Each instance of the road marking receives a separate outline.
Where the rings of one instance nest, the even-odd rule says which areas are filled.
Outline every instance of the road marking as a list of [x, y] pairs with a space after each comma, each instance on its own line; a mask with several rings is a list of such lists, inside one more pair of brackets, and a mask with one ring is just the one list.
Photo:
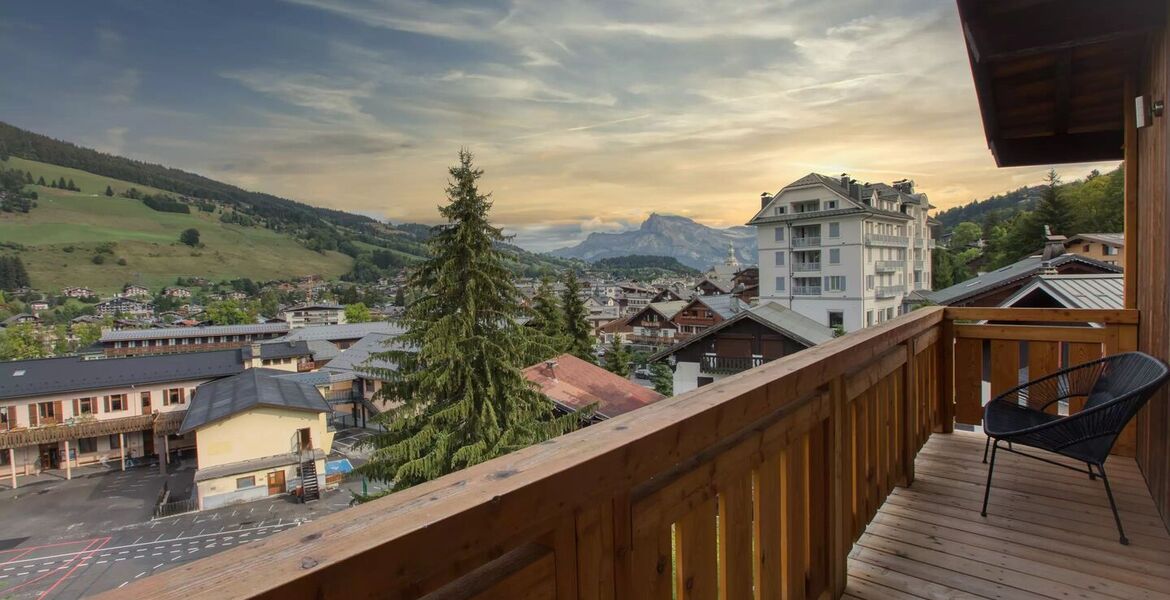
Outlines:
[[272, 512], [275, 506], [274, 504], [270, 504], [268, 510], [268, 512]]
[[141, 577], [145, 575], [146, 574], [145, 570], [144, 572], [141, 572], [134, 577], [136, 579]]
[[152, 568], [152, 569], [156, 569], [162, 566], [166, 563], [159, 563], [159, 564]]
[[123, 558], [119, 558], [115, 559], [115, 562], [126, 560], [126, 559], [124, 556]]
[[139, 536], [133, 543], [133, 544], [137, 544], [138, 543], [142, 540], [142, 536]]
[[129, 581], [125, 581], [125, 582], [118, 586], [118, 590], [119, 589], [123, 587], [129, 583]]
[[105, 564], [109, 561], [103, 560], [99, 561], [95, 564]]

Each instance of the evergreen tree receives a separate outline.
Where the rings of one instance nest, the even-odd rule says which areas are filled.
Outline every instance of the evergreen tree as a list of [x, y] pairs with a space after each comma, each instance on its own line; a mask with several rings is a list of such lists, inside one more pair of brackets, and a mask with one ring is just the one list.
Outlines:
[[79, 191], [81, 190], [77, 187], [72, 179], [69, 179], [67, 183], [67, 189], [75, 191]]
[[[1050, 170], [1046, 178], [1046, 182], [1041, 199], [1034, 213], [1035, 219], [1036, 233], [1042, 232], [1045, 225], [1049, 227], [1052, 234], [1070, 235], [1077, 232], [1071, 231], [1071, 224], [1074, 216], [1067, 200], [1063, 194], [1059, 193], [1060, 179], [1055, 170]], [[1042, 236], [1037, 234], [1036, 244], [1043, 244]]]
[[57, 187], [60, 189], [68, 189], [68, 184], [65, 178], [62, 175], [57, 181]]
[[650, 365], [651, 375], [651, 382], [654, 388], [658, 393], [668, 397], [673, 395], [673, 373], [668, 365], [662, 362], [657, 362]]
[[55, 180], [51, 180], [50, 187], [56, 189], [58, 188], [58, 182]]
[[43, 176], [39, 176], [37, 180], [36, 185], [42, 186], [46, 186], [46, 184], [45, 180]]
[[573, 269], [567, 269], [564, 280], [565, 288], [562, 293], [561, 301], [563, 314], [564, 332], [568, 339], [566, 351], [579, 358], [591, 362], [596, 360], [592, 350], [594, 342], [590, 325], [586, 318], [589, 313], [581, 296], [581, 286]]
[[550, 345], [554, 346], [556, 354], [560, 353], [563, 343], [562, 336], [564, 332], [562, 324], [563, 318], [561, 308], [551, 286], [550, 280], [546, 277], [540, 283], [532, 300], [532, 320], [528, 323], [529, 327], [542, 334]]
[[470, 152], [462, 150], [457, 165], [449, 169], [448, 203], [438, 209], [446, 221], [426, 242], [429, 258], [415, 266], [407, 282], [416, 295], [400, 319], [406, 331], [394, 341], [395, 347], [373, 357], [396, 364], [396, 369], [373, 368], [374, 374], [387, 382], [376, 397], [403, 403], [378, 417], [388, 430], [372, 439], [370, 461], [358, 470], [371, 478], [391, 483], [392, 490], [400, 490], [550, 438], [576, 427], [581, 415], [554, 416], [552, 404], [524, 378], [518, 358], [531, 354], [533, 332], [516, 321], [523, 314], [518, 293], [498, 244], [506, 238], [487, 218], [492, 202], [476, 188], [483, 171], [474, 168]]
[[34, 181], [31, 171], [26, 171], [25, 174], [25, 183], [29, 185], [33, 185]]
[[405, 306], [405, 295], [403, 287], [399, 287], [395, 292], [394, 301], [394, 306], [403, 307]]
[[615, 334], [605, 356], [605, 368], [611, 372], [628, 379], [630, 373], [630, 368], [631, 354], [622, 343], [619, 336]]
[[111, 186], [107, 184], [107, 187], [105, 191], [105, 196], [110, 197], [114, 196], [114, 192]]

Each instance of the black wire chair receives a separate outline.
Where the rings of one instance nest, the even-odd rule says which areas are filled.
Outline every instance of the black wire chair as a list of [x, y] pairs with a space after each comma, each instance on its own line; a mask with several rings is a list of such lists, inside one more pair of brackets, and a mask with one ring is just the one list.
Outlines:
[[[1110, 356], [1071, 367], [1018, 386], [1000, 395], [987, 404], [984, 413], [984, 430], [988, 437], [983, 462], [988, 462], [988, 446], [991, 458], [981, 515], [986, 516], [997, 450], [1001, 442], [1008, 442], [1004, 450], [1087, 474], [1091, 480], [1101, 477], [1116, 522], [1121, 544], [1128, 544], [1104, 467], [1105, 462], [1118, 436], [1138, 411], [1167, 378], [1170, 369], [1160, 360], [1142, 352], [1130, 352]], [[1051, 452], [1085, 463], [1087, 470], [1014, 449], [1013, 444]], [[1056, 414], [1058, 401], [1085, 397], [1083, 410], [1064, 417]]]

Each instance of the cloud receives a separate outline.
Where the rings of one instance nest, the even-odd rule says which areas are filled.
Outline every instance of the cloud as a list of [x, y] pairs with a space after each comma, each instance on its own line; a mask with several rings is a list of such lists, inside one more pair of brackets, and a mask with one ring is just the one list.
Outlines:
[[129, 104], [134, 101], [141, 84], [141, 73], [136, 69], [127, 67], [109, 81], [107, 92], [101, 97], [107, 102], [113, 104]]
[[313, 73], [284, 73], [256, 69], [244, 71], [227, 71], [219, 74], [225, 78], [238, 82], [250, 90], [264, 94], [283, 102], [311, 110], [330, 117], [338, 116], [355, 120], [366, 120], [370, 117], [362, 110], [361, 101], [371, 96], [373, 89], [371, 82], [348, 81]]

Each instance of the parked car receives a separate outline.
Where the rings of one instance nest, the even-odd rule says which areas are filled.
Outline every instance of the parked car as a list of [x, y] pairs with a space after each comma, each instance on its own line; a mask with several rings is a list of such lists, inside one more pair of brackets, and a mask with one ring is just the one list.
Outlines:
[[643, 379], [651, 379], [651, 372], [650, 368], [646, 365], [640, 365], [634, 370], [634, 374], [636, 378]]

